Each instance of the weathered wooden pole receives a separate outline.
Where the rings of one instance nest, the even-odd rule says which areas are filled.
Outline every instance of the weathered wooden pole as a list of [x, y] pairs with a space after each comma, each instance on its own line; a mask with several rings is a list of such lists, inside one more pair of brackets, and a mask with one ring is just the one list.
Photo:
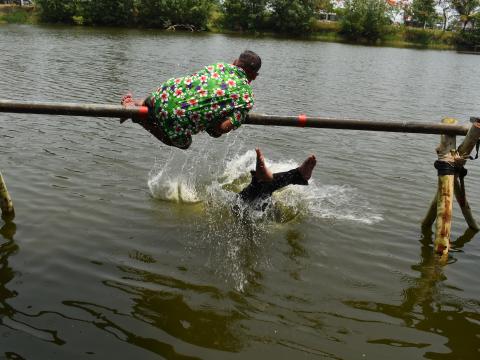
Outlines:
[[471, 117], [470, 122], [471, 120], [472, 124], [467, 133], [461, 145], [459, 146], [458, 151], [459, 156], [463, 158], [465, 163], [468, 158], [470, 154], [480, 138], [480, 117]]
[[430, 229], [434, 223], [436, 219], [437, 213], [437, 200], [438, 194], [437, 192], [432, 200], [428, 211], [427, 214], [422, 222], [422, 228], [426, 228]]
[[463, 182], [456, 176], [454, 181], [454, 191], [456, 199], [459, 205], [465, 220], [469, 227], [474, 230], [480, 230], [479, 226], [474, 218], [469, 204], [467, 200], [464, 186]]
[[[459, 146], [456, 152], [453, 149], [455, 145], [451, 137], [442, 136], [440, 145], [437, 149], [438, 156], [439, 178], [439, 189], [435, 197], [432, 201], [429, 210], [422, 223], [422, 227], [427, 228], [431, 227], [436, 219], [438, 218], [436, 229], [435, 244], [435, 248], [436, 252], [447, 253], [450, 235], [452, 206], [451, 193], [451, 181], [453, 175], [453, 190], [456, 198], [466, 222], [471, 229], [478, 231], [480, 228], [474, 218], [469, 204], [467, 200], [463, 178], [466, 172], [463, 167], [470, 154], [480, 138], [480, 118], [471, 118], [472, 125], [469, 129], [462, 144]], [[448, 124], [455, 124], [457, 120], [451, 119], [444, 119], [441, 123]], [[438, 207], [440, 198], [442, 202], [441, 208]], [[441, 214], [441, 218], [437, 217]]]
[[[454, 158], [456, 146], [456, 140], [455, 136], [449, 135], [441, 135], [441, 140], [440, 144], [437, 148], [438, 159], [436, 163], [436, 167], [438, 171], [437, 209], [434, 249], [436, 253], [444, 255], [448, 253], [450, 245], [451, 227], [455, 175], [454, 166]], [[441, 123], [454, 125], [457, 123], [457, 119], [448, 118], [444, 118]]]
[[[457, 150], [457, 155], [455, 159], [457, 167], [463, 167], [470, 154], [480, 138], [480, 118], [476, 117], [471, 118], [472, 125], [469, 130], [463, 141]], [[474, 218], [469, 204], [466, 198], [466, 194], [463, 181], [463, 177], [458, 178], [458, 175], [455, 180], [455, 195], [465, 220], [471, 229], [480, 230], [480, 228]]]
[[3, 177], [0, 171], [0, 208], [2, 212], [2, 218], [4, 218], [13, 219], [14, 215], [14, 209], [12, 200], [8, 191]]
[[[385, 119], [376, 121], [360, 119], [317, 117], [304, 115], [296, 116], [284, 116], [250, 113], [244, 123], [251, 125], [280, 126], [314, 128], [342, 129], [351, 130], [395, 132], [410, 133], [437, 134], [465, 135], [469, 129], [465, 126], [424, 122], [400, 121]], [[0, 112], [13, 113], [20, 113], [100, 117], [123, 118], [142, 118], [148, 116], [148, 108], [143, 106], [126, 108], [120, 105], [65, 103], [43, 102], [25, 102], [0, 99]]]

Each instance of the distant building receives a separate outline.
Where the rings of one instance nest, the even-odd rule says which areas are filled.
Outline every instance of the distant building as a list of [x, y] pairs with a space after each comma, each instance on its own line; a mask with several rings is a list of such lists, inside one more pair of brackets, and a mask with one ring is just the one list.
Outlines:
[[320, 10], [315, 13], [315, 17], [320, 20], [327, 21], [337, 21], [338, 19], [337, 13], [327, 12], [323, 10]]
[[0, 0], [0, 4], [14, 4], [22, 6], [27, 5], [32, 5], [32, 1], [30, 0]]

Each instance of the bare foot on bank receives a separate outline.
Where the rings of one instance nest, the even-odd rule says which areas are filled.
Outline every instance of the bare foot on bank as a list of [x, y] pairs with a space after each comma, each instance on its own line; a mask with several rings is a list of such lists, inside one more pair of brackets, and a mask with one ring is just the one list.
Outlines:
[[298, 170], [304, 179], [308, 181], [311, 177], [312, 173], [313, 170], [316, 165], [316, 158], [314, 155], [310, 155], [298, 168]]
[[256, 162], [256, 171], [255, 175], [258, 180], [264, 182], [269, 182], [273, 180], [273, 175], [271, 171], [267, 168], [265, 164], [265, 160], [263, 155], [259, 148], [256, 148], [257, 159]]

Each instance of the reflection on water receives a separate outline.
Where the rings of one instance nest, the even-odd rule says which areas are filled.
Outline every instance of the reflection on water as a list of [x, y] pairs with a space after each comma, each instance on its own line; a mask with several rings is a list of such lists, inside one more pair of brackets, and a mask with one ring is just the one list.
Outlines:
[[238, 291], [243, 291], [247, 285], [252, 286], [258, 285], [262, 268], [266, 267], [265, 249], [268, 245], [267, 236], [269, 229], [269, 223], [261, 216], [262, 214], [254, 210], [245, 208], [246, 204], [241, 204], [239, 198], [232, 193], [225, 195], [225, 202], [219, 202], [218, 197], [212, 197], [206, 200], [204, 222], [197, 224], [197, 228], [202, 229], [196, 241], [209, 250], [208, 267], [214, 271], [217, 277], [230, 284]]
[[95, 319], [90, 323], [99, 329], [111, 335], [118, 340], [132, 344], [156, 354], [163, 356], [168, 359], [181, 359], [190, 360], [199, 359], [199, 358], [184, 355], [177, 353], [172, 345], [162, 342], [155, 338], [141, 336], [131, 331], [126, 327], [119, 325], [126, 319], [128, 315], [120, 314], [116, 310], [90, 303], [75, 301], [65, 301], [63, 305], [83, 310]]
[[[36, 314], [30, 314], [11, 307], [9, 299], [19, 296], [17, 292], [9, 290], [8, 285], [14, 278], [18, 276], [9, 264], [9, 259], [17, 254], [19, 250], [18, 246], [15, 242], [14, 238], [17, 228], [14, 222], [7, 220], [0, 230], [0, 234], [4, 241], [0, 246], [0, 302], [1, 306], [0, 311], [0, 321], [2, 325], [12, 330], [25, 332], [43, 340], [58, 345], [62, 345], [66, 342], [60, 338], [56, 330], [52, 329], [48, 329], [34, 325], [36, 319], [48, 312]], [[8, 359], [23, 359], [20, 355], [13, 352], [4, 352]]]
[[[421, 262], [412, 266], [411, 269], [419, 273], [419, 277], [410, 281], [414, 284], [403, 291], [403, 299], [400, 305], [384, 303], [356, 301], [346, 301], [347, 304], [357, 309], [384, 314], [402, 321], [404, 326], [426, 332], [432, 332], [446, 338], [445, 345], [451, 351], [447, 353], [442, 353], [431, 351], [425, 351], [424, 357], [430, 359], [472, 359], [477, 357], [480, 346], [480, 339], [477, 332], [480, 316], [477, 312], [469, 310], [472, 304], [476, 307], [480, 306], [480, 301], [471, 299], [468, 304], [462, 299], [450, 296], [446, 298], [442, 296], [443, 284], [447, 279], [443, 271], [445, 266], [454, 266], [455, 261], [454, 254], [472, 239], [477, 231], [468, 228], [464, 234], [451, 244], [452, 248], [451, 253], [447, 261], [434, 253], [432, 245], [432, 229], [423, 229], [423, 235], [421, 241]], [[370, 343], [405, 347], [428, 348], [431, 344], [419, 342], [407, 342], [397, 338], [378, 338], [369, 340]]]
[[[75, 301], [67, 301], [66, 305], [83, 309], [97, 319], [93, 324], [115, 336], [120, 340], [131, 343], [168, 358], [193, 359], [176, 353], [172, 346], [155, 338], [147, 338], [134, 333], [121, 325], [130, 316], [187, 343], [219, 350], [237, 352], [242, 348], [238, 323], [244, 316], [233, 307], [226, 307], [221, 305], [235, 300], [234, 294], [224, 294], [214, 287], [191, 284], [177, 279], [130, 267], [125, 266], [118, 268], [125, 274], [121, 281], [104, 281], [105, 286], [117, 289], [127, 294], [132, 299], [133, 303], [131, 314], [121, 314], [115, 310], [92, 304]], [[196, 296], [205, 299], [201, 304], [195, 304]]]
[[0, 262], [1, 266], [0, 271], [0, 300], [2, 304], [2, 311], [1, 309], [2, 316], [12, 316], [14, 312], [7, 304], [7, 299], [14, 297], [16, 293], [8, 289], [7, 284], [16, 276], [13, 270], [9, 265], [9, 257], [14, 255], [18, 250], [18, 245], [15, 243], [13, 238], [16, 232], [16, 226], [14, 222], [7, 221], [0, 230], [0, 234], [3, 240], [0, 246]]
[[293, 279], [297, 280], [301, 280], [301, 272], [306, 266], [305, 261], [309, 256], [306, 248], [302, 244], [302, 237], [300, 232], [292, 230], [287, 232], [286, 237], [289, 246], [287, 256], [292, 261], [293, 265], [292, 264], [293, 269], [290, 270], [290, 275]]

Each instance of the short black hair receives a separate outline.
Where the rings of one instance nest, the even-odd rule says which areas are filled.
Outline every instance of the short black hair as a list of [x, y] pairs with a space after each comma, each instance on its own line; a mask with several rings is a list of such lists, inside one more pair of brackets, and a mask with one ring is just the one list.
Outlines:
[[243, 67], [247, 67], [248, 68], [254, 72], [258, 72], [261, 67], [261, 59], [259, 55], [258, 55], [254, 52], [249, 50], [245, 50], [245, 51], [241, 53], [238, 60]]

